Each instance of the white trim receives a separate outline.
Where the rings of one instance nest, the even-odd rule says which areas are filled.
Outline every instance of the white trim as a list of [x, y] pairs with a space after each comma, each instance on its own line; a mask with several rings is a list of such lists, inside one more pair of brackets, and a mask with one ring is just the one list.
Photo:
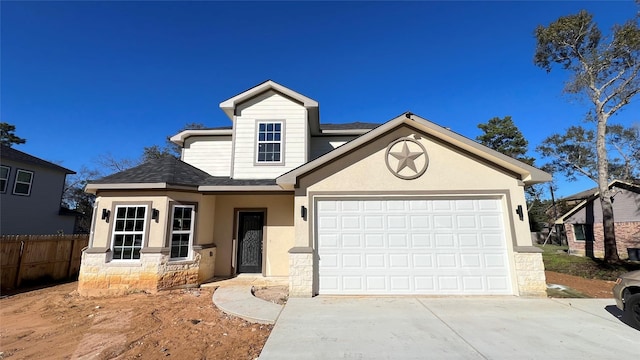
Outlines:
[[209, 185], [203, 186], [198, 187], [198, 191], [235, 191], [240, 192], [263, 191], [288, 191], [284, 189], [277, 185], [267, 185], [245, 186], [238, 186], [228, 185], [222, 186]]
[[[139, 255], [144, 247], [147, 228], [147, 223], [149, 216], [149, 206], [140, 204], [125, 204], [123, 205], [116, 205], [114, 208], [114, 213], [112, 217], [113, 225], [110, 244], [111, 254], [111, 260], [119, 262], [139, 262], [141, 258], [126, 259], [116, 258], [113, 257], [115, 244], [115, 239], [116, 235], [141, 235]], [[124, 229], [119, 231], [116, 229], [118, 218], [117, 216], [119, 208], [140, 208], [141, 206], [145, 209], [144, 213], [142, 231], [138, 231], [134, 230], [128, 231]], [[136, 248], [134, 245], [132, 251]], [[123, 242], [122, 248], [125, 247]]]
[[183, 146], [185, 140], [190, 137], [197, 136], [229, 136], [233, 134], [232, 129], [195, 129], [193, 130], [185, 130], [171, 137], [169, 140], [174, 143], [178, 145]]
[[359, 137], [316, 159], [286, 173], [277, 178], [276, 182], [283, 187], [292, 188], [296, 183], [298, 177], [314, 170], [324, 164], [328, 163], [353, 150], [403, 125], [412, 127], [419, 131], [423, 132], [451, 145], [475, 155], [519, 175], [521, 180], [527, 184], [534, 184], [548, 181], [552, 179], [550, 174], [500, 153], [465, 137], [410, 113], [407, 113], [387, 122]]
[[165, 183], [124, 183], [102, 184], [95, 184], [91, 183], [86, 185], [85, 192], [91, 193], [95, 194], [98, 190], [119, 190], [142, 189], [165, 189], [188, 190], [196, 190], [196, 186], [172, 185]]
[[7, 171], [6, 177], [4, 178], [1, 177], [1, 170], [0, 171], [0, 180], [4, 180], [5, 182], [4, 188], [1, 188], [0, 186], [0, 193], [5, 193], [7, 189], [9, 184], [9, 180], [11, 171], [11, 167], [3, 165], [1, 165], [0, 168], [1, 169], [6, 169]]
[[[285, 161], [284, 162], [285, 132], [285, 120], [256, 120], [255, 133], [255, 153], [254, 164], [259, 166], [266, 165], [284, 165]], [[259, 148], [261, 143], [266, 144], [279, 144], [280, 148], [279, 150], [280, 160], [276, 161], [259, 160], [259, 156], [260, 152]], [[266, 128], [269, 124], [273, 124], [274, 126], [273, 134], [276, 135], [275, 125], [278, 124], [280, 125], [279, 136], [280, 134], [280, 140], [260, 140], [260, 125], [265, 125], [265, 136], [267, 135], [268, 131]]]
[[234, 115], [235, 108], [241, 103], [269, 90], [274, 90], [298, 101], [306, 108], [318, 108], [318, 102], [299, 93], [285, 87], [271, 80], [268, 80], [263, 83], [258, 85], [235, 96], [220, 103], [220, 107], [231, 120], [235, 120]]
[[[171, 207], [171, 214], [169, 226], [170, 227], [169, 242], [169, 257], [170, 261], [179, 261], [192, 260], [193, 256], [193, 242], [195, 225], [196, 211], [196, 206], [192, 204], [173, 204]], [[172, 257], [171, 255], [173, 244], [173, 234], [189, 234], [188, 248], [187, 257]], [[190, 208], [191, 210], [190, 226], [189, 230], [173, 230], [173, 224], [175, 220], [175, 208]]]
[[[34, 176], [34, 172], [29, 170], [19, 169], [17, 169], [16, 172], [14, 181], [14, 185], [12, 193], [13, 195], [24, 196], [30, 196], [33, 185]], [[18, 193], [16, 192], [16, 188], [18, 184], [28, 184], [28, 189], [27, 193]], [[21, 172], [30, 174], [30, 180], [29, 182], [21, 181], [19, 180], [20, 174]]]

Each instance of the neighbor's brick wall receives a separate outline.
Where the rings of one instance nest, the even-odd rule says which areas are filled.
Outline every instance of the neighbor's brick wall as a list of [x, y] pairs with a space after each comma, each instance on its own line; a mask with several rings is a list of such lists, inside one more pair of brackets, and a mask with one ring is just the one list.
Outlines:
[[[602, 223], [594, 224], [594, 237], [595, 241], [591, 242], [583, 241], [576, 241], [572, 224], [565, 224], [565, 230], [569, 247], [569, 253], [575, 255], [585, 256], [588, 250], [588, 246], [593, 246], [592, 250], [595, 257], [600, 258], [604, 258], [604, 232]], [[615, 224], [615, 230], [617, 247], [619, 256], [624, 259], [628, 258], [627, 248], [640, 248], [640, 222], [621, 222]]]
[[544, 270], [544, 266], [541, 253], [514, 253], [514, 256], [519, 295], [524, 296], [546, 296], [546, 279]]
[[[84, 296], [115, 295], [138, 291], [156, 292], [160, 290], [179, 286], [200, 285], [200, 267], [201, 253], [196, 253], [193, 260], [187, 261], [170, 262], [168, 255], [156, 253], [150, 254], [143, 253], [139, 262], [131, 263], [107, 262], [107, 253], [94, 254], [90, 253], [84, 253], [79, 276], [78, 292]], [[212, 267], [211, 261], [208, 256], [204, 268]]]

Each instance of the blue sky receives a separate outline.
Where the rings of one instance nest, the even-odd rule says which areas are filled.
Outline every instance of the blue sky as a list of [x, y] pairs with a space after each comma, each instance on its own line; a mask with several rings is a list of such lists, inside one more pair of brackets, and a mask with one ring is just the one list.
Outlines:
[[[0, 120], [17, 126], [16, 134], [28, 140], [15, 148], [75, 170], [83, 166], [94, 167], [96, 158], [108, 152], [118, 158], [138, 158], [144, 146], [161, 144], [187, 123], [198, 122], [210, 127], [232, 125], [218, 106], [220, 102], [269, 78], [320, 102], [321, 123], [384, 122], [408, 110], [472, 139], [481, 134], [477, 126], [493, 117], [510, 115], [530, 143], [530, 152], [548, 135], [582, 122], [588, 103], [562, 94], [562, 86], [568, 75], [557, 68], [549, 74], [533, 65], [534, 28], [584, 8], [592, 12], [602, 29], [631, 18], [638, 8], [630, 1], [570, 2], [318, 2], [1, 2], [1, 94]], [[611, 121], [627, 125], [640, 121], [639, 98]], [[559, 195], [567, 195], [596, 185], [589, 180], [570, 183], [559, 180]]]

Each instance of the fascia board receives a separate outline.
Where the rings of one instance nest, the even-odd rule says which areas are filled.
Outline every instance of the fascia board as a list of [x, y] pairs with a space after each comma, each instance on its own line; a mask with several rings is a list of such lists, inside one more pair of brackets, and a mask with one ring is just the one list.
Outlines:
[[182, 146], [187, 138], [194, 136], [232, 136], [232, 129], [216, 129], [218, 130], [211, 129], [207, 130], [207, 129], [195, 129], [193, 130], [185, 130], [171, 137], [170, 141], [178, 145]]
[[235, 192], [241, 192], [264, 191], [288, 191], [277, 185], [268, 185], [246, 186], [241, 186], [225, 185], [223, 186], [209, 185], [206, 186], [199, 186], [197, 191], [206, 192], [210, 192], [214, 191], [219, 192], [228, 192], [226, 191]]
[[107, 184], [91, 183], [86, 185], [84, 191], [88, 193], [95, 193], [100, 190], [136, 190], [138, 189], [142, 190], [151, 189], [163, 189], [186, 190], [196, 190], [196, 187], [191, 186], [179, 185], [173, 185], [165, 183], [113, 183]]
[[405, 113], [398, 117], [385, 123], [342, 146], [314, 160], [278, 177], [276, 183], [282, 186], [288, 186], [296, 184], [298, 176], [308, 172], [321, 165], [350, 151], [403, 124], [413, 127], [452, 145], [460, 148], [487, 160], [497, 165], [520, 175], [522, 181], [526, 184], [532, 184], [550, 181], [552, 178], [550, 174], [517, 160], [511, 158], [474, 141], [413, 114], [408, 119]]
[[264, 92], [272, 89], [296, 100], [303, 104], [305, 108], [318, 108], [318, 102], [301, 94], [283, 86], [273, 81], [269, 80], [220, 103], [220, 107], [231, 120], [234, 121], [234, 110], [239, 104]]

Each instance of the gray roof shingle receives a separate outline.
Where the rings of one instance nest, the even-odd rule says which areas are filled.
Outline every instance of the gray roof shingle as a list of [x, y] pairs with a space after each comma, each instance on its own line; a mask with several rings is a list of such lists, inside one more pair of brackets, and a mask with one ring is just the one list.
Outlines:
[[354, 122], [350, 123], [336, 124], [320, 124], [321, 130], [347, 130], [368, 129], [372, 129], [377, 127], [382, 124], [376, 123]]
[[199, 186], [205, 179], [211, 176], [207, 173], [173, 157], [162, 157], [164, 158], [154, 159], [132, 168], [89, 182], [91, 184], [141, 183], [165, 183], [173, 185]]
[[75, 172], [71, 170], [50, 162], [28, 154], [5, 145], [0, 145], [0, 159], [5, 160], [3, 159], [10, 160], [20, 162], [33, 164], [39, 166], [63, 172], [67, 174], [75, 174]]

